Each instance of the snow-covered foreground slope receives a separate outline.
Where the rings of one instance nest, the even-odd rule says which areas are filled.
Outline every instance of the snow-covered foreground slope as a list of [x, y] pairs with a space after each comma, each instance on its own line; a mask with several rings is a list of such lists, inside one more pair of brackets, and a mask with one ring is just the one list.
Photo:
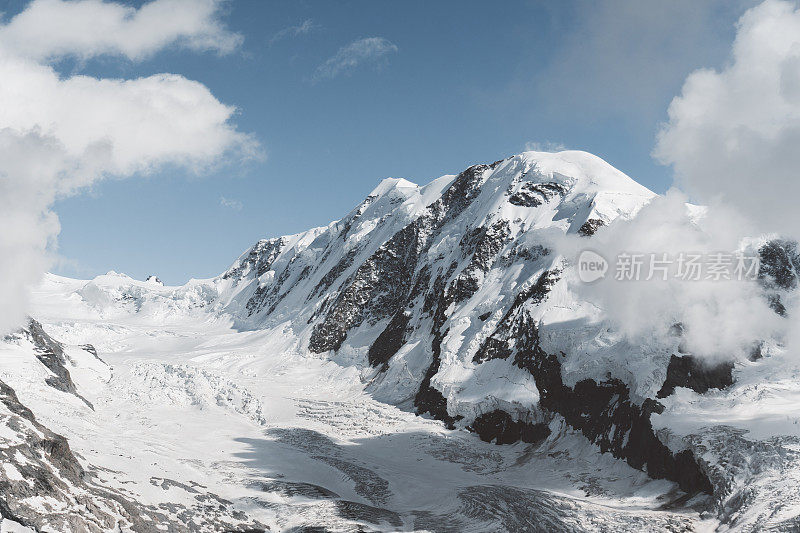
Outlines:
[[[286, 529], [317, 526], [335, 530], [517, 531], [751, 529], [767, 525], [792, 530], [800, 513], [798, 368], [777, 343], [763, 342], [751, 359], [706, 366], [681, 350], [680, 327], [664, 338], [633, 346], [605, 320], [602, 310], [580, 298], [571, 259], [557, 253], [563, 239], [583, 239], [591, 249], [593, 233], [618, 218], [631, 218], [655, 196], [598, 158], [581, 152], [526, 153], [487, 165], [479, 165], [420, 187], [403, 180], [385, 180], [343, 220], [297, 235], [260, 241], [219, 277], [173, 288], [112, 273], [87, 282], [48, 276], [34, 296], [34, 323], [1, 345], [0, 377], [44, 427], [65, 437], [74, 455], [67, 463], [86, 470], [53, 496], [59, 503], [30, 500], [13, 515], [17, 522], [35, 524], [33, 516], [52, 517], [52, 530], [65, 530], [63, 516], [94, 516], [100, 530], [112, 523], [138, 531], [169, 523], [175, 530]], [[762, 247], [764, 295], [784, 314], [796, 287], [800, 258], [792, 244], [776, 241]], [[27, 475], [11, 471], [2, 479], [20, 477], [5, 498], [19, 498]], [[81, 501], [101, 501], [103, 512], [88, 510]]]
[[[483, 442], [471, 433], [449, 431], [443, 424], [374, 400], [366, 391], [357, 369], [296, 351], [293, 336], [270, 332], [237, 332], [221, 319], [192, 317], [165, 325], [160, 319], [138, 316], [104, 319], [93, 318], [77, 303], [56, 316], [44, 315], [49, 333], [75, 344], [66, 348], [75, 364], [67, 364], [79, 392], [94, 406], [93, 410], [73, 395], [48, 387], [41, 378], [47, 372], [21, 377], [11, 353], [24, 357], [33, 349], [24, 342], [10, 342], [4, 350], [0, 376], [19, 391], [20, 402], [32, 408], [42, 424], [67, 437], [73, 452], [87, 470], [87, 482], [120, 494], [188, 529], [212, 530], [220, 524], [261, 524], [277, 531], [302, 526], [323, 526], [333, 531], [382, 530], [481, 531], [496, 529], [529, 530], [672, 528], [678, 530], [698, 521], [690, 512], [655, 510], [681, 496], [672, 483], [654, 480], [597, 449], [558, 420], [552, 421], [553, 435], [540, 445], [498, 446]], [[52, 284], [38, 295], [49, 307], [59, 295], [48, 291], [68, 282], [51, 277]], [[91, 338], [106, 367], [97, 367], [91, 354], [76, 347]]]

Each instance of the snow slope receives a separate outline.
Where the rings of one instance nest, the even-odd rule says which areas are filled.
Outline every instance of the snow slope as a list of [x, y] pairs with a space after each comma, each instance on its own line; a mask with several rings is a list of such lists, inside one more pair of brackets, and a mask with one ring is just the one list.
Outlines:
[[[85, 473], [86, 491], [103, 490], [141, 506], [137, 514], [185, 524], [189, 530], [260, 527], [282, 530], [313, 525], [339, 530], [517, 531], [751, 529], [767, 524], [790, 529], [797, 524], [797, 378], [779, 345], [764, 343], [757, 359], [708, 369], [680, 351], [680, 336], [634, 347], [608, 325], [601, 310], [579, 298], [572, 259], [556, 252], [565, 235], [591, 243], [594, 232], [618, 217], [631, 218], [655, 195], [595, 156], [581, 152], [528, 152], [417, 186], [403, 179], [387, 179], [342, 220], [295, 235], [259, 241], [220, 276], [174, 288], [113, 273], [86, 282], [49, 275], [34, 296], [34, 314], [50, 337], [65, 343], [62, 362], [75, 386], [57, 388], [30, 334], [9, 338], [1, 349], [0, 376], [45, 427], [66, 437]], [[764, 252], [772, 269], [763, 286], [779, 301], [793, 297], [799, 260], [787, 242]], [[107, 513], [122, 529], [149, 530], [122, 512]]]

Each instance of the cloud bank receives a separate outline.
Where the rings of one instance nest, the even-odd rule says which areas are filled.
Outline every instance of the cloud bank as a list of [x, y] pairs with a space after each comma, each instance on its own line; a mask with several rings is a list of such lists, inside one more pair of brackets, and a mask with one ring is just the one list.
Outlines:
[[[708, 254], [741, 251], [753, 256], [762, 242], [775, 234], [800, 238], [800, 211], [796, 206], [800, 191], [800, 35], [800, 11], [794, 3], [778, 0], [768, 0], [746, 12], [739, 21], [730, 59], [722, 70], [702, 69], [691, 72], [669, 108], [669, 119], [658, 135], [654, 156], [674, 167], [676, 183], [707, 207], [702, 209], [687, 205], [688, 197], [675, 189], [647, 206], [631, 221], [619, 220], [596, 232], [597, 245], [609, 259], [620, 253], [666, 253], [673, 257], [683, 252]], [[687, 281], [670, 277], [666, 280], [618, 282], [612, 279], [578, 289], [604, 309], [615, 324], [633, 343], [661, 342], [663, 347], [670, 346], [669, 327], [677, 322], [683, 324], [685, 346], [696, 355], [713, 359], [745, 358], [755, 342], [775, 338], [792, 356], [800, 353], [797, 297], [785, 303], [789, 311], [787, 320], [776, 315], [756, 281]]]
[[800, 52], [800, 11], [794, 3], [775, 0], [768, 0], [744, 14], [739, 22], [730, 60], [722, 70], [704, 69], [695, 71], [686, 79], [680, 95], [673, 100], [669, 108], [669, 120], [660, 132], [654, 154], [661, 161], [674, 167], [677, 183], [699, 201], [708, 202], [717, 198], [735, 207], [750, 216], [756, 229], [800, 237], [800, 211], [797, 207], [797, 199], [800, 195]]
[[383, 37], [372, 37], [357, 40], [339, 49], [336, 54], [319, 66], [314, 73], [313, 80], [318, 81], [325, 79], [331, 79], [341, 74], [350, 72], [361, 64], [378, 62], [387, 55], [398, 51], [398, 47]]
[[[50, 65], [32, 58], [110, 54], [134, 59], [176, 42], [177, 35], [187, 43], [209, 43], [209, 28], [222, 28], [218, 20], [187, 26], [183, 10], [190, 4], [173, 0], [156, 0], [135, 11], [121, 5], [90, 0], [75, 2], [37, 0], [0, 31], [0, 221], [0, 334], [18, 325], [23, 318], [28, 287], [37, 282], [48, 267], [59, 229], [58, 218], [51, 210], [54, 200], [76, 193], [106, 177], [128, 177], [150, 172], [169, 164], [200, 170], [229, 156], [246, 157], [257, 152], [255, 140], [237, 130], [231, 121], [236, 109], [218, 101], [204, 85], [175, 74], [162, 74], [130, 80], [103, 79], [86, 76], [61, 77]], [[78, 30], [97, 24], [101, 27], [113, 20], [126, 27], [154, 21], [158, 21], [150, 36], [131, 37], [126, 33], [110, 37], [89, 31], [76, 41]], [[40, 28], [29, 29], [33, 21], [42, 21], [59, 9], [65, 10], [68, 24], [54, 35], [44, 36]], [[24, 49], [7, 45], [9, 27]], [[201, 12], [216, 2], [190, 2]]]
[[[757, 246], [741, 238], [748, 233], [749, 224], [734, 211], [720, 205], [699, 208], [688, 204], [686, 195], [674, 189], [662, 197], [657, 197], [630, 220], [618, 219], [597, 231], [592, 244], [612, 264], [606, 278], [593, 284], [576, 284], [576, 289], [588, 300], [598, 305], [621, 332], [635, 345], [656, 345], [668, 350], [675, 340], [671, 327], [677, 323], [683, 326], [683, 345], [691, 353], [707, 360], [743, 360], [749, 356], [756, 342], [784, 335], [788, 323], [772, 310], [758, 282], [752, 279], [716, 279], [708, 274], [707, 263], [698, 280], [681, 278], [677, 257], [695, 254], [708, 258], [720, 253], [731, 254], [739, 253], [748, 258], [757, 256]], [[648, 259], [643, 264], [640, 277], [634, 280], [616, 280], [615, 261], [622, 254], [644, 254]], [[666, 276], [655, 270], [651, 278], [649, 254], [666, 261], [659, 266], [668, 269]], [[574, 246], [573, 258], [586, 243], [580, 237], [567, 244]]]

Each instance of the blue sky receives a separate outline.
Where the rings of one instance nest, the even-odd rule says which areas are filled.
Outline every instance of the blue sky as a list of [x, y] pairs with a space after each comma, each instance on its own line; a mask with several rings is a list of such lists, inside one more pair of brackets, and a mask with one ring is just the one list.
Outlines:
[[[56, 65], [62, 74], [131, 78], [170, 71], [204, 83], [220, 101], [238, 108], [235, 124], [258, 139], [266, 158], [242, 163], [233, 162], [197, 175], [171, 169], [140, 179], [103, 181], [81, 195], [62, 200], [54, 207], [61, 220], [57, 274], [86, 278], [114, 269], [140, 279], [155, 273], [170, 285], [218, 274], [258, 238], [294, 233], [343, 217], [384, 177], [404, 177], [418, 183], [525, 150], [526, 143], [554, 144], [593, 152], [657, 192], [664, 192], [672, 182], [671, 171], [652, 160], [654, 136], [669, 104], [692, 69], [724, 65], [739, 17], [749, 2], [536, 2], [532, 1], [482, 2], [265, 1], [238, 0], [226, 4], [222, 18], [229, 30], [243, 35], [243, 42], [232, 54], [202, 53], [181, 49], [162, 51], [143, 63], [104, 57], [83, 62], [64, 60]], [[364, 38], [375, 38], [383, 54], [376, 58], [364, 53], [352, 68], [339, 70], [322, 66], [354, 55], [338, 51]], [[21, 10], [27, 2], [5, 2], [6, 18]]]

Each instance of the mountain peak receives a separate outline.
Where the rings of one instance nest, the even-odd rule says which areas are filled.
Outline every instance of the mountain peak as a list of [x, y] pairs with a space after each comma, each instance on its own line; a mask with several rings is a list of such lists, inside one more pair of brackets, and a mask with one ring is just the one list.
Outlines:
[[395, 189], [416, 189], [420, 186], [403, 178], [384, 178], [379, 184], [368, 196], [375, 197], [381, 196]]
[[654, 193], [601, 158], [588, 152], [576, 150], [557, 152], [548, 152], [526, 151], [514, 157], [535, 167], [538, 172], [551, 176], [557, 180], [561, 175], [577, 179], [585, 189], [590, 189], [594, 192], [609, 191], [627, 192], [653, 197]]

